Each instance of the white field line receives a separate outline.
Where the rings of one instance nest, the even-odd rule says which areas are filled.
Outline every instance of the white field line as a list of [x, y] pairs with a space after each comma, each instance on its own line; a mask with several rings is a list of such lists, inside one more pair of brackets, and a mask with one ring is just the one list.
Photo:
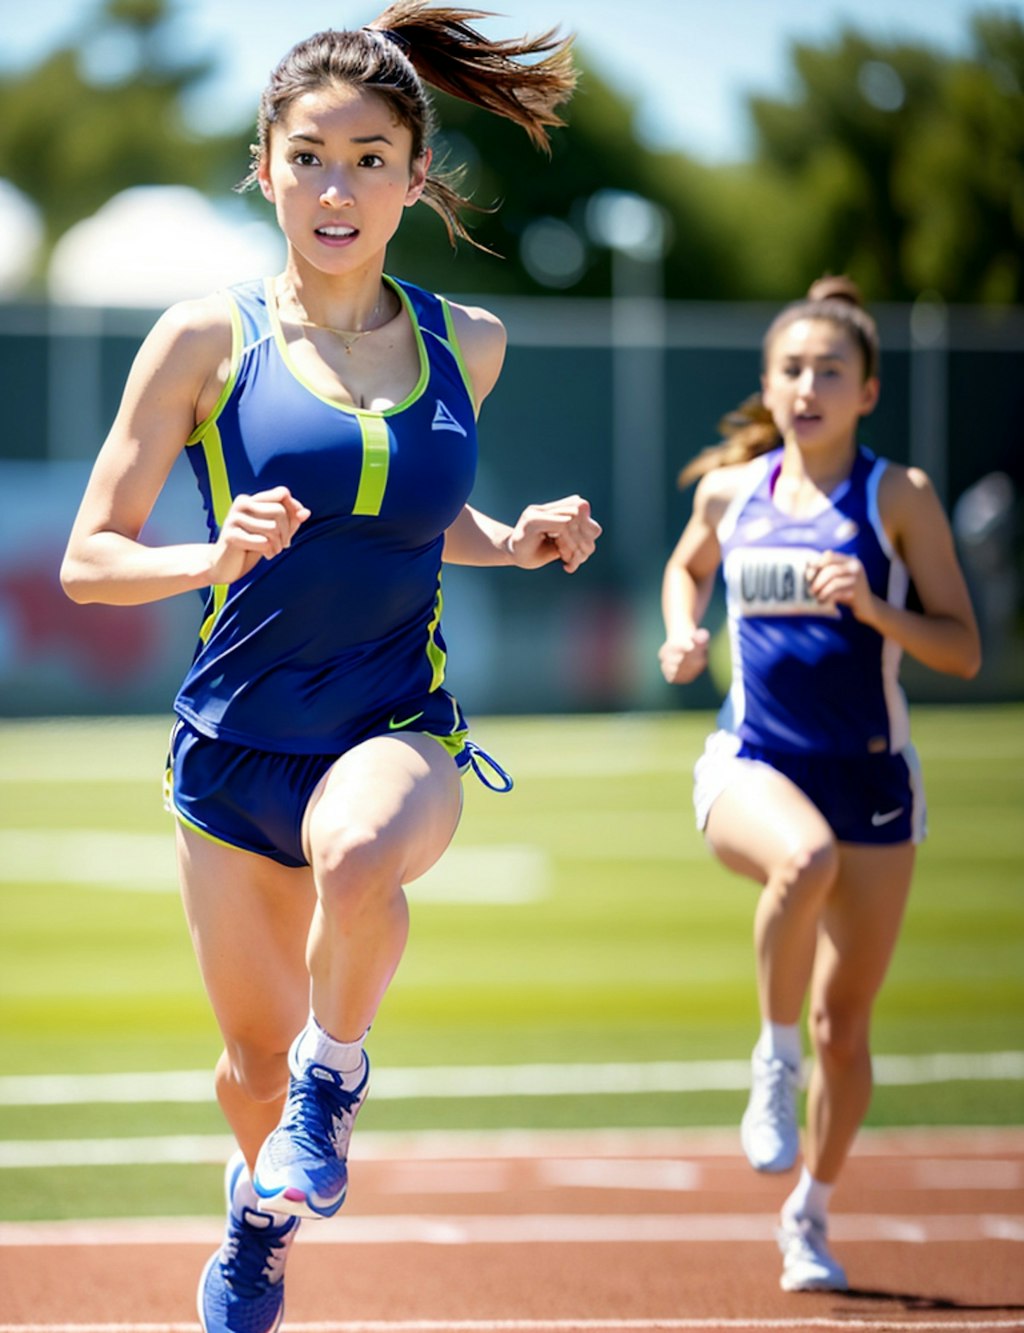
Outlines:
[[[346, 1215], [303, 1233], [304, 1243], [324, 1245], [420, 1245], [443, 1246], [562, 1244], [756, 1243], [774, 1241], [775, 1210], [757, 1214], [666, 1213], [640, 1214], [365, 1215]], [[6, 1223], [0, 1223], [0, 1249], [29, 1246], [59, 1247], [188, 1244], [215, 1246], [222, 1237], [223, 1222], [218, 1219], [188, 1218]], [[898, 1244], [1024, 1242], [1024, 1217], [995, 1214], [959, 1214], [916, 1216], [881, 1216], [873, 1214], [835, 1214], [830, 1220], [830, 1234], [837, 1242]]]
[[[675, 1333], [762, 1330], [797, 1333], [809, 1329], [833, 1330], [862, 1329], [892, 1333], [942, 1333], [985, 1333], [989, 1330], [1021, 1330], [1020, 1319], [977, 1318], [934, 1321], [886, 1318], [816, 1317], [793, 1319], [767, 1318], [734, 1318], [560, 1319], [517, 1319], [433, 1320], [427, 1319], [288, 1322], [289, 1333], [658, 1333], [663, 1330]], [[195, 1323], [0, 1323], [0, 1333], [195, 1333]]]
[[[374, 1100], [402, 1100], [684, 1093], [745, 1090], [749, 1085], [750, 1067], [746, 1060], [714, 1060], [710, 1061], [656, 1061], [641, 1063], [388, 1067], [374, 1070], [372, 1092]], [[143, 1073], [0, 1076], [0, 1106], [28, 1106], [115, 1103], [199, 1103], [213, 1101], [212, 1071], [172, 1071]], [[980, 1053], [941, 1053], [916, 1056], [874, 1056], [875, 1083], [884, 1086], [908, 1086], [956, 1081], [1024, 1081], [1024, 1050]]]
[[[0, 829], [0, 884], [66, 884], [103, 890], [175, 894], [178, 890], [174, 842], [169, 821], [166, 832], [150, 833], [58, 828], [34, 829]], [[442, 862], [417, 880], [410, 890], [418, 905], [439, 902], [469, 902], [485, 906], [534, 902], [547, 894], [551, 879], [549, 854], [538, 845], [516, 844], [458, 845], [449, 848]]]

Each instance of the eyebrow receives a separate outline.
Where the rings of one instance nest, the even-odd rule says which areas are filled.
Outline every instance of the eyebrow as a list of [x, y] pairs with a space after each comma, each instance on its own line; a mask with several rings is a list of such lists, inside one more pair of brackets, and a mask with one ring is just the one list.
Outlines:
[[[843, 353], [838, 351], [826, 353], [811, 358], [818, 362], [836, 361], [843, 362], [847, 359]], [[798, 361], [803, 360], [803, 353], [791, 352], [784, 355], [787, 362]]]
[[[382, 142], [391, 146], [392, 142], [388, 137], [382, 134], [373, 134], [365, 136], [359, 136], [351, 138], [350, 143], [362, 145], [378, 142]], [[287, 136], [289, 141], [302, 141], [317, 145], [324, 146], [325, 142], [322, 138], [312, 134], [301, 132], [293, 132]]]

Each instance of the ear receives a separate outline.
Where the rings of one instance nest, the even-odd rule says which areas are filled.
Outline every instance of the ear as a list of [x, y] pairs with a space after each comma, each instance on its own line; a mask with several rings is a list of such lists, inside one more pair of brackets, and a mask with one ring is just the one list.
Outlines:
[[257, 169], [257, 180], [262, 194], [268, 202], [274, 203], [274, 194], [272, 185], [270, 180], [269, 169], [266, 156], [262, 156]]
[[413, 160], [411, 166], [410, 181], [405, 200], [405, 207], [411, 207], [420, 199], [426, 185], [429, 169], [432, 159], [432, 152], [431, 148], [425, 148], [421, 154]]
[[869, 415], [877, 405], [880, 393], [880, 380], [876, 377], [870, 377], [862, 384], [860, 415]]

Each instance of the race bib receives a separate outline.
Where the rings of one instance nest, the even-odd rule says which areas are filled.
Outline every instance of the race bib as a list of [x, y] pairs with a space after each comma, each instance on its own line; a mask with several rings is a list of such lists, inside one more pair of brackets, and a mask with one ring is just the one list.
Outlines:
[[839, 611], [833, 603], [821, 603], [809, 590], [821, 552], [813, 548], [771, 547], [755, 547], [734, 550], [727, 556], [724, 570], [732, 608], [741, 616], [750, 617], [807, 615], [832, 618], [838, 617]]

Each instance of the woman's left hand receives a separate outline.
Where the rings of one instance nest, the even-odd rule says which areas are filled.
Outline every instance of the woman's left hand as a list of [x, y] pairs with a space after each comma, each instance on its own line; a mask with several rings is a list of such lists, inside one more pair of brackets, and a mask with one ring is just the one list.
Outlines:
[[524, 510], [505, 543], [513, 564], [522, 569], [537, 569], [559, 559], [566, 573], [574, 573], [593, 553], [602, 528], [592, 517], [589, 502], [576, 494], [553, 502], [531, 505]]
[[831, 551], [825, 551], [817, 562], [815, 574], [810, 583], [810, 590], [823, 605], [847, 605], [858, 620], [869, 622], [873, 618], [875, 599], [868, 583], [864, 567], [859, 559]]

